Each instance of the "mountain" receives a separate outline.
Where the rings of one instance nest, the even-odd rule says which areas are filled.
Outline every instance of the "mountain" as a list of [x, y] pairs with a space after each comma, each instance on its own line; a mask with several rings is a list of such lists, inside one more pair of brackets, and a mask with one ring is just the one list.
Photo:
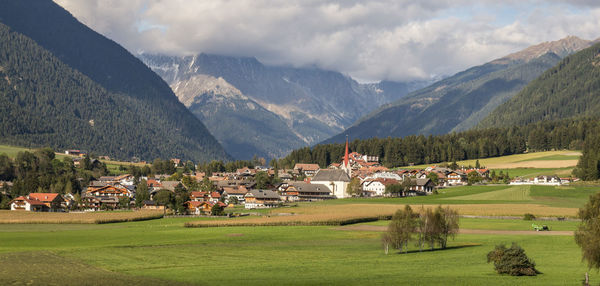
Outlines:
[[400, 98], [408, 93], [425, 85], [421, 80], [406, 83], [389, 81], [371, 84], [361, 84], [349, 77], [338, 72], [321, 70], [316, 68], [298, 68], [264, 65], [255, 58], [226, 56], [203, 54], [182, 57], [147, 54], [143, 53], [137, 56], [167, 82], [181, 101], [199, 118], [203, 121], [230, 154], [239, 159], [248, 159], [255, 155], [267, 158], [282, 157], [294, 149], [319, 142], [341, 131], [352, 124], [356, 119], [381, 105]]
[[33, 0], [29, 1], [0, 1], [1, 46], [0, 69], [1, 110], [0, 117], [0, 142], [28, 146], [50, 146], [56, 149], [73, 148], [88, 150], [98, 154], [124, 159], [134, 156], [147, 160], [172, 157], [202, 161], [217, 159], [231, 159], [206, 128], [177, 98], [167, 84], [140, 61], [116, 43], [95, 32], [79, 22], [69, 13], [50, 0]]
[[479, 123], [478, 127], [482, 128], [495, 126], [522, 125], [542, 121], [568, 118], [597, 117], [600, 112], [600, 43], [565, 58], [557, 65], [544, 73], [538, 78], [532, 82], [518, 94], [500, 106]]
[[570, 36], [558, 41], [542, 43], [485, 64], [471, 68], [435, 83], [427, 87], [414, 92], [390, 104], [384, 106], [362, 118], [345, 131], [324, 142], [342, 142], [347, 134], [352, 138], [391, 137], [400, 137], [416, 134], [442, 134], [470, 129], [476, 125], [496, 108], [514, 96], [530, 82], [560, 61], [561, 57], [590, 46], [593, 42]]

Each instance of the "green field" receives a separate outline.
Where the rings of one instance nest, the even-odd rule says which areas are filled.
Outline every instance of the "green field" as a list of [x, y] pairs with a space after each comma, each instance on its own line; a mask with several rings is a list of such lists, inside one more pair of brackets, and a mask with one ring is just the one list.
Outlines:
[[[0, 232], [0, 284], [45, 284], [78, 285], [82, 284], [127, 285], [185, 283], [201, 285], [328, 285], [332, 284], [361, 285], [391, 284], [418, 285], [432, 284], [459, 285], [553, 285], [578, 284], [587, 268], [580, 260], [580, 253], [571, 236], [499, 235], [460, 235], [449, 244], [450, 249], [444, 250], [385, 255], [380, 246], [380, 232], [339, 230], [334, 227], [241, 227], [219, 228], [183, 228], [182, 223], [190, 219], [162, 219], [151, 221], [124, 223], [108, 225], [70, 226], [57, 225], [54, 229], [47, 226], [27, 225], [5, 225]], [[492, 265], [486, 263], [486, 255], [496, 244], [517, 241], [537, 263], [537, 267], [543, 274], [536, 277], [511, 277], [496, 275]], [[500, 224], [500, 220], [479, 221], [462, 219], [464, 226], [492, 229], [513, 229], [512, 224], [522, 221], [509, 221], [509, 226]], [[592, 281], [600, 281], [600, 276], [592, 272]], [[531, 222], [523, 222], [525, 227]]]

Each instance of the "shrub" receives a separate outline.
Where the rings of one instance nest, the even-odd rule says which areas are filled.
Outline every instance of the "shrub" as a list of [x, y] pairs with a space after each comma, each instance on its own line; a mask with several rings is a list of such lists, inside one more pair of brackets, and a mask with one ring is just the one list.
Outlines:
[[493, 262], [496, 271], [500, 274], [508, 274], [514, 276], [534, 276], [540, 273], [539, 271], [535, 269], [535, 262], [527, 257], [524, 250], [519, 246], [513, 242], [510, 248], [506, 248], [506, 246], [502, 244], [495, 247], [496, 248], [487, 254], [487, 262]]
[[531, 220], [535, 220], [536, 217], [534, 217], [536, 216], [530, 213], [525, 213], [523, 219], [524, 220], [530, 221]]

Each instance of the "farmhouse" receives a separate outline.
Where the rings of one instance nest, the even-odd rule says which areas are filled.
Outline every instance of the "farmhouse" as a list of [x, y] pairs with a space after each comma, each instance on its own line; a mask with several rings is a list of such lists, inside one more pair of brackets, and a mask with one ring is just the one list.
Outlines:
[[362, 187], [363, 195], [367, 197], [384, 196], [386, 186], [389, 185], [399, 184], [399, 181], [395, 179], [381, 178], [376, 179], [369, 179], [364, 181]]
[[63, 206], [65, 201], [60, 194], [54, 193], [31, 193], [27, 196], [22, 196], [18, 197], [10, 202], [11, 210], [39, 211], [52, 211], [50, 212], [62, 211], [64, 210]]
[[409, 196], [424, 195], [432, 194], [434, 189], [435, 185], [430, 179], [421, 179], [411, 178], [412, 182], [410, 189], [406, 192], [405, 196]]
[[317, 201], [334, 198], [330, 190], [327, 186], [320, 184], [311, 184], [303, 182], [290, 182], [288, 186], [282, 193], [285, 194], [285, 199], [289, 201]]
[[281, 201], [280, 196], [276, 192], [269, 190], [250, 190], [245, 196], [245, 202], [244, 204], [246, 209], [263, 208], [270, 208], [278, 206]]

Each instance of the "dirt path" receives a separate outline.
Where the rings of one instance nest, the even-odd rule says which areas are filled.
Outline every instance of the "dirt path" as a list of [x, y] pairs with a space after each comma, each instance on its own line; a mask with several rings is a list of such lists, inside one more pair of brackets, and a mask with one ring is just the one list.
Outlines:
[[[525, 231], [515, 230], [490, 230], [468, 229], [460, 229], [459, 232], [461, 234], [483, 234], [506, 235], [561, 235], [565, 236], [572, 235], [575, 233], [572, 231], [537, 231], [529, 230]], [[377, 231], [382, 232], [386, 230], [387, 226], [361, 225], [348, 225], [334, 228], [335, 230], [354, 231]]]

